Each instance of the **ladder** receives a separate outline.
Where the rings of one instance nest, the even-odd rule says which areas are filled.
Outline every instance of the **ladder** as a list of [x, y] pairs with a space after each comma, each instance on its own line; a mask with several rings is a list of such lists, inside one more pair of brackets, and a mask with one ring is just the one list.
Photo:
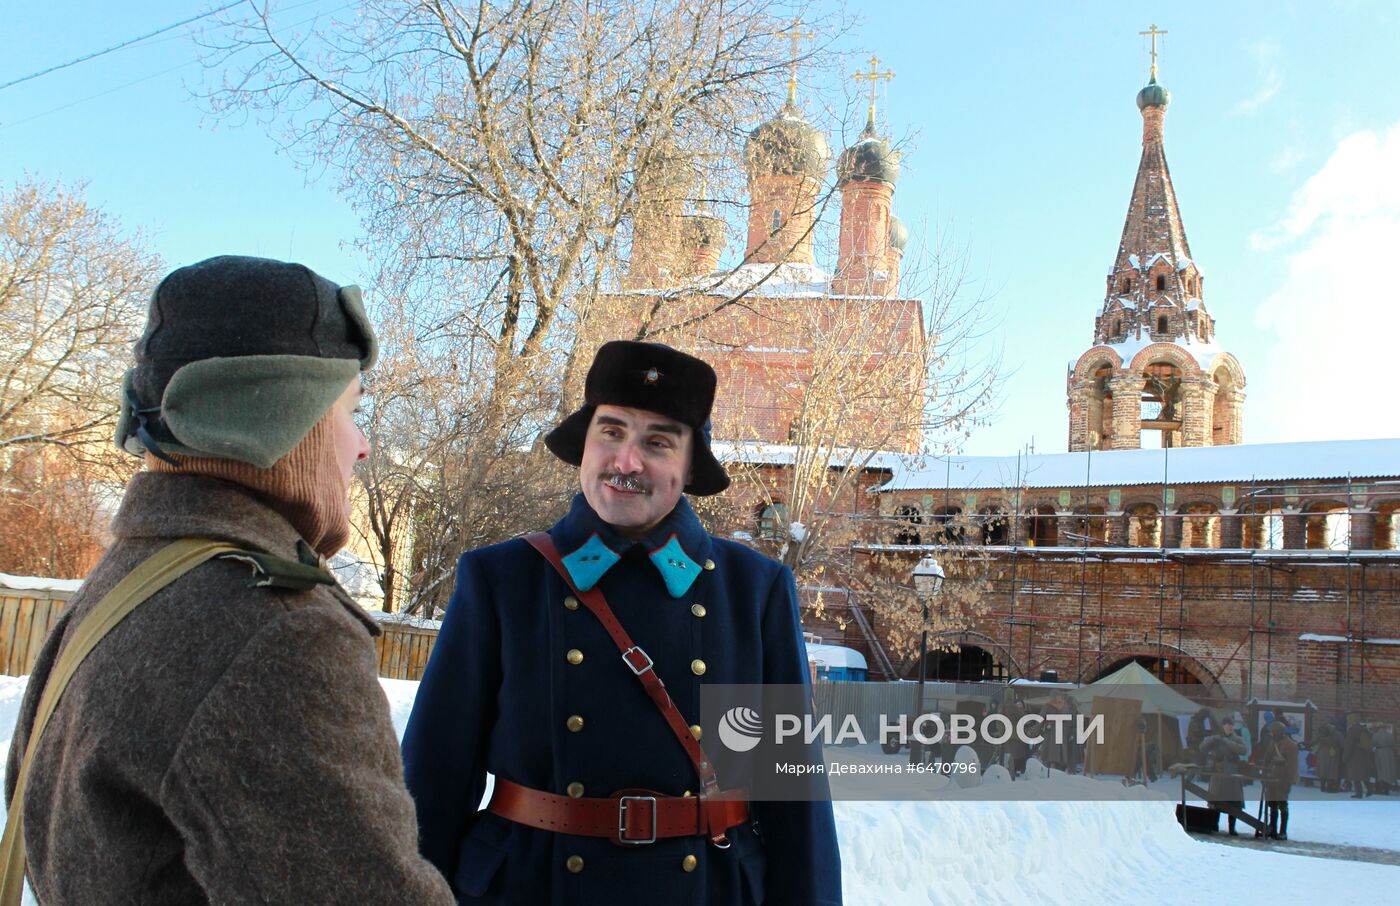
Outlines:
[[876, 636], [859, 603], [852, 600], [849, 604], [853, 619], [860, 630], [879, 669], [888, 680], [894, 680], [899, 678], [893, 664], [883, 646]]

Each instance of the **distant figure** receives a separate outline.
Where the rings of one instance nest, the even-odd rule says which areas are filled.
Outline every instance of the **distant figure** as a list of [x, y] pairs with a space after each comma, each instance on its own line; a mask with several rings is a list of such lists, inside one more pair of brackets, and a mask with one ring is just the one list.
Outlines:
[[1314, 749], [1316, 756], [1316, 771], [1322, 792], [1339, 792], [1342, 769], [1342, 740], [1341, 733], [1333, 723], [1326, 722], [1319, 730]]
[[1383, 795], [1388, 795], [1395, 787], [1397, 779], [1397, 770], [1393, 724], [1379, 725], [1373, 736], [1375, 771], [1375, 790]]
[[[1220, 722], [1220, 732], [1207, 738], [1201, 744], [1201, 751], [1208, 757], [1210, 766], [1210, 781], [1208, 793], [1211, 807], [1221, 811], [1227, 808], [1243, 810], [1244, 802], [1243, 787], [1239, 774], [1246, 749], [1244, 742], [1236, 733], [1233, 719], [1227, 718]], [[1228, 815], [1228, 834], [1237, 837], [1235, 814]]]
[[1367, 782], [1372, 775], [1374, 766], [1374, 755], [1372, 735], [1364, 722], [1356, 719], [1347, 731], [1342, 756], [1345, 777], [1351, 785], [1353, 798], [1361, 799], [1368, 795]]
[[1263, 770], [1263, 794], [1266, 804], [1267, 837], [1286, 841], [1289, 810], [1289, 797], [1291, 786], [1298, 781], [1298, 745], [1289, 737], [1285, 725], [1280, 721], [1274, 721], [1265, 728], [1260, 745], [1260, 764]]

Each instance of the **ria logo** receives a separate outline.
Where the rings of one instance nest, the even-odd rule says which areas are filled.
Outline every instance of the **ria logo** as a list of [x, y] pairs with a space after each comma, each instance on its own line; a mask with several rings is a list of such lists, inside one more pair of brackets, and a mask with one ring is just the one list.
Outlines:
[[761, 740], [763, 728], [761, 718], [757, 712], [747, 707], [734, 707], [724, 713], [718, 723], [718, 733], [723, 744], [733, 751], [740, 753], [748, 752], [755, 748]]

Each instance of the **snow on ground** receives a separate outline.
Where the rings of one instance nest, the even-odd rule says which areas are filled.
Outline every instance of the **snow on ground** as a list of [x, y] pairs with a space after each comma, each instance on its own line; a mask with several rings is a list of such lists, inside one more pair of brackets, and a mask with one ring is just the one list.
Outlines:
[[[1127, 902], [1133, 899], [1185, 906], [1223, 898], [1235, 905], [1310, 901], [1368, 904], [1391, 901], [1400, 881], [1400, 867], [1323, 859], [1219, 845], [1190, 838], [1174, 822], [1175, 783], [1162, 779], [1150, 790], [1054, 772], [1046, 779], [995, 784], [947, 793], [954, 798], [937, 801], [843, 801], [835, 803], [847, 903], [851, 906], [936, 906], [971, 902], [1065, 904]], [[1289, 835], [1298, 840], [1341, 843], [1400, 850], [1400, 800], [1319, 799], [1315, 791], [1300, 791], [1306, 798], [1294, 803]], [[7, 745], [28, 678], [0, 677], [0, 737]], [[382, 680], [397, 732], [402, 735], [417, 689], [417, 682]], [[1056, 801], [1055, 796], [1080, 795], [1098, 783], [1112, 787], [1105, 795], [1124, 797], [1119, 801]], [[992, 801], [1009, 787], [1034, 798], [1022, 801]]]

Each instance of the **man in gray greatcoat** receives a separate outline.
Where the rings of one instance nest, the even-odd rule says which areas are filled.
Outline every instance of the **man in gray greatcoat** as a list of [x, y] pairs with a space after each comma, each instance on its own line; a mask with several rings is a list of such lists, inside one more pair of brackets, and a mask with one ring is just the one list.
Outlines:
[[[1244, 742], [1236, 733], [1233, 719], [1227, 718], [1221, 721], [1218, 732], [1206, 738], [1201, 744], [1201, 752], [1209, 758], [1210, 769], [1209, 800], [1212, 807], [1218, 810], [1231, 808], [1242, 811], [1244, 804], [1243, 784], [1239, 775], [1246, 749]], [[1232, 836], [1238, 836], [1236, 829], [1237, 818], [1233, 814], [1228, 816], [1228, 833]]]

